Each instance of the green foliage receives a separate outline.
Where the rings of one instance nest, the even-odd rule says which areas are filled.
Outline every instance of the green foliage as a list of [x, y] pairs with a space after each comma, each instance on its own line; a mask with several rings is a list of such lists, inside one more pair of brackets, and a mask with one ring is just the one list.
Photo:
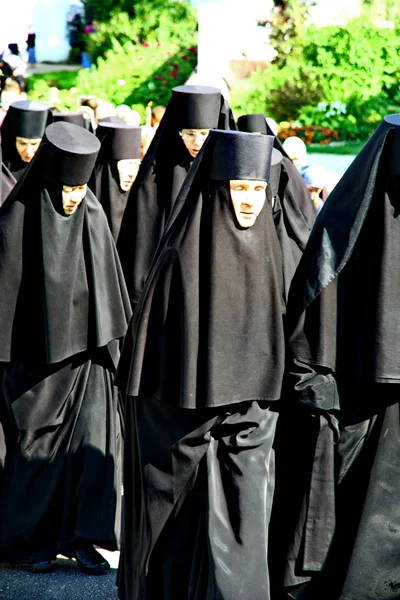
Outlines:
[[43, 73], [32, 75], [28, 79], [28, 87], [30, 88], [34, 86], [38, 82], [43, 82], [47, 83], [49, 87], [56, 87], [59, 89], [69, 89], [72, 87], [76, 86], [78, 77], [78, 70], [63, 70], [61, 71], [50, 71]]
[[[197, 61], [197, 49], [192, 47], [185, 51], [172, 44], [164, 45], [157, 43], [140, 45], [127, 42], [123, 45], [114, 42], [113, 49], [108, 51], [105, 58], [100, 58], [96, 67], [91, 70], [82, 69], [77, 73], [73, 71], [74, 79], [70, 71], [33, 76], [29, 81], [29, 97], [56, 105], [60, 109], [76, 110], [79, 104], [79, 95], [93, 95], [103, 100], [109, 101], [116, 105], [121, 104], [135, 105], [134, 108], [143, 116], [146, 105], [151, 101], [156, 105], [166, 105], [169, 100], [172, 88], [185, 83], [195, 68]], [[52, 96], [50, 90], [53, 85], [59, 89], [57, 97]], [[71, 86], [67, 84], [67, 72], [70, 77]], [[69, 89], [61, 89], [65, 83]]]
[[82, 94], [92, 94], [100, 98], [108, 100], [115, 104], [141, 104], [145, 106], [151, 100], [156, 104], [166, 105], [169, 99], [172, 86], [184, 84], [192, 72], [197, 61], [196, 48], [192, 48], [186, 52], [181, 51], [176, 45], [165, 45], [146, 42], [142, 45], [130, 43], [121, 44], [114, 42], [112, 50], [108, 51], [105, 58], [99, 58], [97, 66], [90, 71], [81, 70], [78, 77], [77, 86]]
[[[309, 26], [304, 32], [301, 51], [287, 56], [283, 66], [279, 64], [270, 65], [267, 69], [255, 73], [248, 82], [245, 92], [234, 93], [232, 97], [232, 107], [236, 114], [247, 112], [264, 112], [277, 120], [299, 120], [302, 125], [312, 125], [338, 129], [341, 139], [363, 139], [372, 132], [382, 117], [400, 104], [397, 92], [400, 86], [400, 37], [395, 30], [377, 27], [364, 19], [356, 19], [344, 27], [334, 26], [323, 27]], [[346, 104], [346, 113], [327, 115], [317, 107], [321, 103], [331, 106], [336, 102]]]
[[285, 66], [289, 58], [292, 61], [301, 53], [303, 45], [303, 38], [305, 34], [307, 21], [309, 17], [309, 10], [315, 4], [315, 0], [275, 0], [275, 7], [272, 13], [272, 18], [267, 24], [271, 31], [270, 41], [276, 53], [273, 63], [280, 67]]
[[151, 11], [147, 17], [138, 16], [133, 19], [125, 12], [113, 12], [108, 22], [100, 24], [97, 32], [89, 36], [88, 50], [95, 61], [105, 55], [107, 51], [113, 48], [116, 41], [123, 46], [127, 42], [141, 44], [145, 42], [167, 44], [174, 44], [179, 47], [187, 48], [197, 44], [197, 20], [188, 2], [180, 2], [172, 0], [168, 9], [156, 11]]

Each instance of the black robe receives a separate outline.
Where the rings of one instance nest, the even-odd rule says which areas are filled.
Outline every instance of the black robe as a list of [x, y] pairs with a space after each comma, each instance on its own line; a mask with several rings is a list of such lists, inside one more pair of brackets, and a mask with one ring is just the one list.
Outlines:
[[147, 599], [266, 600], [270, 597], [267, 553], [268, 529], [274, 486], [274, 457], [273, 444], [284, 363], [283, 316], [285, 311], [281, 253], [270, 206], [267, 200], [254, 226], [244, 230], [237, 224], [232, 208], [227, 182], [208, 181], [213, 138], [210, 134], [179, 195], [128, 332], [120, 362], [116, 383], [126, 392], [126, 427], [124, 473], [125, 521], [119, 575], [119, 593], [121, 600]]
[[291, 598], [342, 600], [395, 600], [400, 594], [400, 539], [398, 533], [399, 516], [400, 470], [399, 348], [398, 293], [400, 282], [397, 261], [400, 250], [399, 193], [399, 175], [390, 175], [391, 143], [396, 128], [384, 120], [329, 197], [318, 218], [293, 281], [288, 309], [289, 359], [288, 393], [292, 399], [287, 436], [289, 457], [286, 504], [282, 509], [287, 516], [286, 556], [283, 570], [287, 596]]
[[[153, 259], [175, 201], [193, 161], [179, 134], [179, 105], [173, 96], [147, 152], [143, 159], [136, 179], [131, 189], [121, 225], [117, 247], [133, 308], [137, 303]], [[222, 130], [234, 125], [229, 106], [221, 96], [221, 107], [218, 127]]]
[[103, 207], [115, 242], [117, 243], [118, 238], [122, 221], [130, 191], [121, 190], [120, 185], [119, 174], [117, 166], [117, 161], [109, 161], [101, 160], [96, 165], [89, 185]]
[[61, 189], [55, 184], [45, 184], [40, 181], [40, 169], [33, 165], [15, 188], [0, 211], [0, 348], [1, 382], [0, 394], [1, 416], [6, 439], [7, 452], [0, 492], [0, 560], [19, 563], [53, 559], [59, 552], [71, 556], [71, 545], [78, 540], [86, 540], [112, 550], [118, 547], [120, 491], [120, 426], [113, 378], [119, 356], [119, 341], [124, 336], [130, 315], [130, 307], [115, 246], [102, 208], [89, 189], [77, 212], [68, 217], [62, 212]]

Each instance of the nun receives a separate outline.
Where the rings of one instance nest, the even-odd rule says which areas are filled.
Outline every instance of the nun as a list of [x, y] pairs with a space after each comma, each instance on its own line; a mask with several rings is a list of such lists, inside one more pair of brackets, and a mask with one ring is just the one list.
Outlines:
[[35, 155], [38, 149], [46, 127], [52, 121], [52, 117], [49, 106], [45, 103], [34, 101], [26, 101], [25, 100], [15, 102], [11, 104], [1, 126], [1, 139], [4, 164], [16, 180], [20, 178]]
[[321, 210], [293, 281], [288, 305], [289, 367], [288, 385], [293, 409], [289, 476], [290, 492], [285, 512], [292, 527], [287, 538], [284, 581], [287, 598], [336, 600], [361, 599], [392, 600], [399, 597], [400, 575], [399, 497], [400, 493], [400, 384], [399, 342], [400, 336], [399, 305], [400, 271], [397, 264], [400, 251], [400, 115], [389, 115], [384, 119], [334, 189]]
[[[285, 189], [285, 194], [288, 203], [297, 205], [300, 217], [305, 223], [308, 228], [308, 235], [314, 223], [317, 213], [312, 201], [310, 199], [310, 195], [301, 176], [286, 152], [285, 145], [282, 145], [277, 136], [274, 136], [274, 148], [280, 152], [282, 156], [281, 166], [282, 174], [282, 185]], [[265, 115], [261, 113], [243, 115], [238, 118], [238, 129], [241, 131], [271, 135], [271, 130], [266, 121]]]
[[137, 303], [149, 270], [153, 257], [176, 199], [191, 165], [198, 154], [211, 129], [226, 121], [224, 102], [219, 89], [210, 87], [186, 85], [174, 88], [170, 102], [148, 150], [143, 160], [130, 194], [122, 222], [117, 246], [133, 308]]
[[87, 186], [100, 146], [98, 139], [81, 127], [61, 122], [48, 126], [37, 155], [0, 210], [0, 356], [1, 374], [0, 397], [1, 415], [7, 450], [0, 492], [0, 562], [21, 564], [34, 573], [49, 571], [58, 553], [75, 558], [83, 572], [99, 574], [108, 568], [108, 563], [94, 548], [94, 544], [112, 551], [118, 548], [120, 491], [120, 429], [116, 389], [113, 384], [120, 343], [125, 334], [130, 316], [130, 306], [115, 246], [102, 207]]
[[107, 122], [103, 121], [98, 124], [96, 134], [102, 144], [89, 185], [92, 190], [102, 205], [107, 217], [115, 242], [117, 242], [123, 216], [130, 191], [139, 169], [141, 161], [141, 128], [119, 123]]
[[124, 461], [125, 512], [122, 549], [118, 579], [120, 600], [172, 599], [233, 600], [269, 600], [268, 530], [274, 487], [274, 455], [273, 444], [284, 365], [283, 315], [285, 311], [281, 251], [266, 190], [269, 178], [273, 138], [230, 131], [211, 132], [181, 189], [126, 337], [116, 381], [126, 396], [126, 431]]

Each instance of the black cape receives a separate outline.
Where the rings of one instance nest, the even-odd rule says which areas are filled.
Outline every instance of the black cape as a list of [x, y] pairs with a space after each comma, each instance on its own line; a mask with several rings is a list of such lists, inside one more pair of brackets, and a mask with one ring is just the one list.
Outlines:
[[210, 161], [214, 141], [211, 133], [188, 176], [178, 197], [141, 297], [124, 346], [118, 373], [118, 385], [127, 392], [124, 483], [125, 509], [124, 533], [118, 579], [120, 600], [149, 599], [159, 597], [169, 600], [205, 599], [270, 600], [267, 550], [269, 521], [274, 485], [274, 454], [272, 446], [277, 418], [274, 402], [279, 399], [284, 360], [283, 318], [284, 300], [281, 253], [272, 215], [271, 205], [266, 202], [255, 224], [244, 230], [236, 223], [226, 181], [209, 181]]
[[[149, 271], [157, 247], [176, 199], [188, 172], [193, 160], [179, 135], [179, 128], [177, 124], [179, 120], [179, 104], [173, 96], [147, 152], [143, 159], [136, 179], [131, 189], [122, 222], [117, 247], [133, 307], [137, 304], [139, 296]], [[221, 95], [221, 107], [218, 127], [223, 130], [234, 124], [230, 109]]]
[[116, 251], [103, 210], [89, 189], [77, 212], [68, 217], [62, 211], [60, 185], [43, 183], [40, 178], [40, 154], [42, 146], [28, 171], [15, 188], [0, 211], [0, 262], [1, 314], [0, 318], [2, 375], [0, 393], [1, 415], [8, 447], [0, 496], [0, 556], [3, 561], [23, 562], [52, 559], [59, 552], [70, 555], [72, 542], [83, 539], [112, 550], [117, 548], [120, 487], [120, 426], [113, 377], [118, 359], [119, 340], [123, 338], [130, 315], [130, 305]]
[[292, 598], [342, 600], [352, 598], [391, 600], [398, 597], [400, 587], [398, 522], [400, 414], [397, 386], [400, 380], [398, 356], [398, 287], [400, 283], [397, 259], [400, 250], [399, 195], [399, 176], [391, 174], [388, 168], [395, 155], [392, 145], [400, 123], [397, 115], [397, 127], [384, 119], [331, 194], [319, 215], [293, 281], [288, 308], [289, 360], [288, 392], [294, 400], [291, 429], [292, 464], [290, 469], [291, 497], [286, 513], [293, 522], [287, 539], [288, 547], [284, 581]]
[[[119, 385], [131, 396], [154, 396], [185, 408], [213, 407], [252, 399], [279, 400], [283, 368], [283, 329], [282, 316], [285, 310], [282, 270], [282, 254], [272, 216], [272, 206], [267, 202], [253, 227], [243, 230], [237, 224], [233, 216], [227, 183], [209, 182], [207, 174], [213, 141], [211, 141], [200, 163], [195, 164], [181, 191], [137, 309], [137, 314], [130, 327], [119, 368]], [[259, 281], [268, 281], [268, 285], [260, 286]], [[226, 361], [227, 347], [232, 354]]]

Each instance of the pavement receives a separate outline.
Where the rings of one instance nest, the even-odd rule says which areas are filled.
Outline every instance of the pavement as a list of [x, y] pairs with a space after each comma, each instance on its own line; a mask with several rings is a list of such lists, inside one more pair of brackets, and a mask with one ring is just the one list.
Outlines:
[[110, 562], [111, 568], [105, 575], [86, 575], [80, 571], [75, 561], [59, 556], [54, 564], [54, 569], [50, 573], [38, 574], [33, 574], [11, 565], [0, 565], [0, 600], [117, 600], [116, 576], [119, 557], [119, 552], [109, 552], [98, 549]]
[[355, 156], [353, 155], [340, 155], [324, 153], [307, 153], [307, 163], [325, 167], [328, 172], [327, 181], [326, 185], [328, 192], [331, 192], [343, 174], [354, 160]]

